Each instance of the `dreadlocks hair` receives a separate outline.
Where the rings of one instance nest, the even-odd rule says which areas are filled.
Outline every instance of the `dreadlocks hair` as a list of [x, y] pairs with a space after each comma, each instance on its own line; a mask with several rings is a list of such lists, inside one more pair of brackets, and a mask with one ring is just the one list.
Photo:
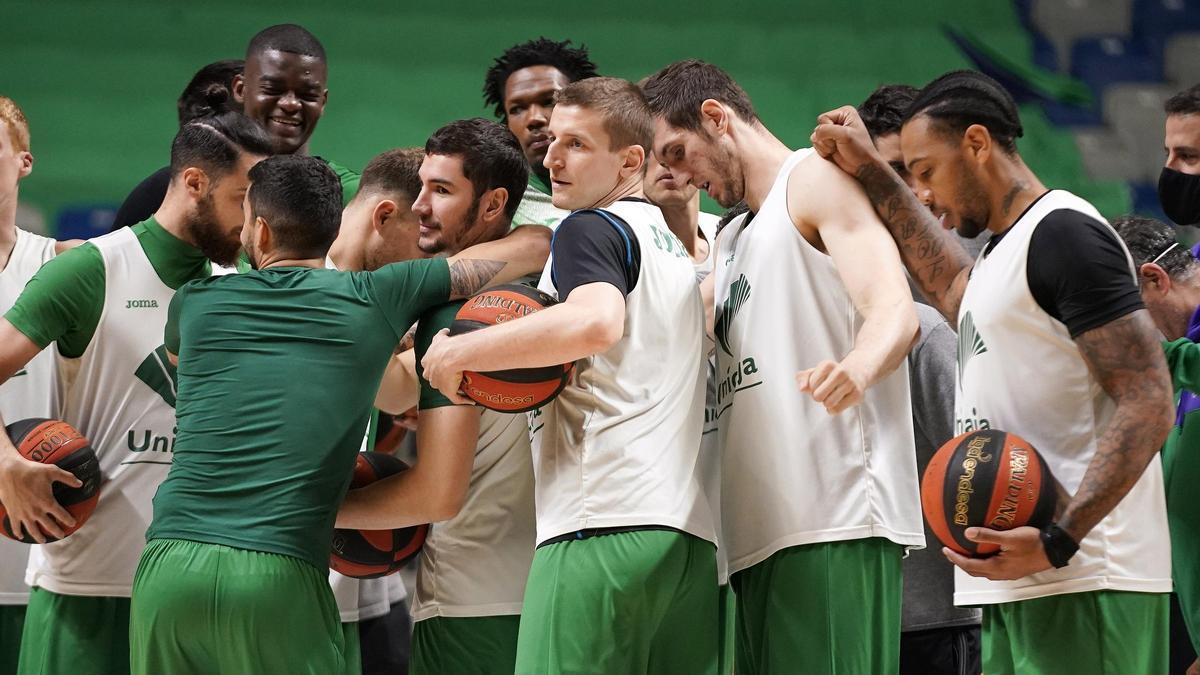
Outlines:
[[984, 126], [995, 141], [1008, 154], [1016, 154], [1016, 139], [1024, 134], [1015, 102], [1007, 90], [993, 79], [977, 71], [960, 70], [946, 73], [928, 84], [921, 90], [903, 117], [904, 124], [922, 114], [937, 122], [943, 132], [961, 136], [969, 126], [977, 124]]
[[553, 67], [563, 73], [570, 83], [597, 76], [596, 66], [590, 59], [585, 44], [574, 49], [570, 40], [556, 42], [544, 37], [512, 46], [496, 59], [486, 73], [483, 91], [485, 103], [494, 106], [494, 113], [499, 120], [506, 121], [504, 91], [507, 80], [514, 72], [528, 67], [545, 65]]

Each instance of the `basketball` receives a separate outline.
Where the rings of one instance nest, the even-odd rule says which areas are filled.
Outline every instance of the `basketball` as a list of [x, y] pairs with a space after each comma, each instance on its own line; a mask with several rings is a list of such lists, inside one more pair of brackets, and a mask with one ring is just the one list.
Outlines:
[[924, 514], [931, 530], [944, 545], [964, 555], [983, 557], [996, 553], [999, 548], [993, 544], [978, 544], [967, 539], [963, 532], [969, 527], [985, 527], [999, 531], [1027, 525], [1040, 528], [1050, 523], [1055, 512], [1057, 497], [1054, 478], [1041, 455], [1026, 441], [1015, 434], [992, 429], [964, 433], [950, 440], [937, 451], [925, 471], [921, 485], [921, 497]]
[[[574, 363], [553, 366], [485, 372], [465, 372], [462, 390], [470, 398], [482, 406], [498, 412], [515, 413], [530, 411], [546, 404], [561, 392], [569, 380]], [[556, 301], [549, 295], [531, 287], [518, 284], [507, 284], [483, 291], [469, 299], [458, 312], [450, 330], [452, 336], [520, 318], [554, 305]]]
[[[20, 454], [27, 459], [44, 463], [52, 463], [76, 476], [83, 484], [76, 489], [61, 483], [53, 483], [53, 493], [56, 499], [75, 519], [75, 525], [66, 529], [65, 536], [70, 535], [84, 525], [96, 508], [100, 495], [101, 476], [99, 462], [89, 440], [66, 422], [41, 418], [33, 418], [14, 422], [6, 427], [7, 432]], [[30, 536], [18, 537], [10, 523], [4, 506], [0, 503], [0, 534], [24, 543], [36, 543]], [[46, 542], [58, 541], [48, 536]]]
[[[416, 526], [391, 530], [364, 530], [334, 529], [329, 567], [346, 576], [363, 579], [382, 577], [396, 572], [419, 552], [428, 534], [429, 526], [424, 524]], [[408, 466], [401, 460], [391, 455], [375, 452], [363, 452], [358, 455], [349, 489], [361, 488], [378, 480], [407, 470]]]

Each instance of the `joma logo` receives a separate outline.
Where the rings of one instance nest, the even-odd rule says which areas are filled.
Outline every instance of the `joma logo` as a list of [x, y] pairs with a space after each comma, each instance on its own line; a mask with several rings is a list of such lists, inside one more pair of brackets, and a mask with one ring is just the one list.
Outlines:
[[152, 300], [127, 300], [126, 309], [134, 308], [157, 308], [158, 304], [156, 300], [150, 299]]

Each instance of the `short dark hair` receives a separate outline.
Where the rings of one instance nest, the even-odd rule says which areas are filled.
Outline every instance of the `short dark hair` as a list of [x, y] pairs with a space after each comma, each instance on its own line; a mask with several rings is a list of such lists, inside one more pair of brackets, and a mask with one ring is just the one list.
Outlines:
[[858, 112], [872, 139], [900, 132], [904, 115], [919, 93], [918, 89], [910, 85], [893, 84], [879, 86], [858, 108]]
[[984, 126], [1002, 149], [1009, 154], [1016, 154], [1016, 139], [1024, 134], [1016, 104], [1010, 93], [995, 80], [982, 73], [971, 70], [960, 70], [947, 73], [933, 80], [920, 91], [904, 116], [904, 124], [920, 115], [929, 116], [945, 132], [961, 136], [969, 126], [977, 124]]
[[696, 59], [689, 59], [673, 63], [643, 80], [640, 84], [653, 115], [664, 117], [670, 126], [693, 131], [701, 129], [702, 123], [700, 109], [702, 103], [708, 99], [714, 99], [732, 108], [739, 117], [750, 124], [759, 120], [747, 93], [722, 68]]
[[181, 125], [198, 118], [239, 110], [239, 106], [232, 96], [233, 79], [244, 72], [244, 59], [215, 61], [203, 67], [194, 75], [178, 98], [177, 106], [179, 121]]
[[555, 105], [574, 106], [598, 112], [602, 115], [604, 128], [610, 138], [610, 151], [634, 145], [642, 145], [648, 158], [652, 148], [654, 136], [653, 119], [641, 89], [636, 85], [623, 79], [606, 77], [597, 77], [571, 84], [558, 92]]
[[1197, 84], [1170, 97], [1165, 103], [1164, 107], [1167, 115], [1187, 115], [1200, 113], [1200, 84]]
[[279, 249], [299, 257], [308, 258], [324, 256], [337, 235], [340, 227], [342, 208], [342, 188], [337, 176], [325, 161], [314, 157], [295, 155], [277, 155], [259, 162], [248, 172], [251, 183], [248, 193], [252, 217], [261, 217], [268, 223]]
[[246, 54], [247, 58], [272, 50], [314, 57], [323, 62], [327, 61], [325, 51], [319, 40], [308, 30], [296, 24], [279, 24], [264, 29], [255, 35], [249, 42]]
[[215, 181], [227, 174], [236, 166], [243, 154], [269, 156], [273, 152], [271, 139], [264, 130], [251, 120], [238, 112], [226, 112], [191, 121], [181, 126], [171, 144], [170, 173], [172, 180], [188, 167], [197, 167], [202, 169]]
[[410, 201], [415, 201], [421, 189], [421, 180], [419, 176], [419, 170], [425, 154], [424, 149], [415, 147], [389, 150], [379, 154], [368, 162], [361, 175], [358, 191], [357, 195], [378, 194], [391, 196], [400, 194]]
[[508, 78], [515, 72], [525, 68], [544, 65], [553, 67], [565, 75], [570, 83], [597, 76], [596, 65], [590, 60], [586, 44], [574, 49], [570, 40], [553, 41], [543, 37], [539, 38], [512, 46], [496, 59], [486, 73], [483, 91], [485, 103], [493, 106], [496, 117], [504, 121], [507, 116], [505, 108], [504, 91]]
[[452, 122], [441, 127], [430, 136], [425, 147], [425, 154], [461, 157], [465, 177], [472, 183], [476, 201], [487, 190], [504, 187], [509, 195], [504, 210], [509, 219], [514, 216], [528, 183], [529, 167], [521, 147], [515, 136], [505, 127], [493, 121], [477, 117]]
[[1140, 268], [1144, 264], [1157, 260], [1156, 264], [1161, 267], [1173, 278], [1187, 276], [1197, 268], [1197, 261], [1192, 255], [1189, 247], [1178, 241], [1175, 229], [1157, 219], [1135, 215], [1124, 215], [1111, 222], [1113, 227], [1122, 239], [1131, 256], [1136, 267]]

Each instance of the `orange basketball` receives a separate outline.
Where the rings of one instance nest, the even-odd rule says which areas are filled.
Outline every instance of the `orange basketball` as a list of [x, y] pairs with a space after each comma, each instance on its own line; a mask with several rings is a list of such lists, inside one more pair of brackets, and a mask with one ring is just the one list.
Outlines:
[[964, 555], [983, 557], [995, 553], [999, 548], [992, 544], [978, 544], [965, 538], [964, 531], [969, 527], [985, 527], [998, 530], [1006, 530], [1026, 525], [1042, 527], [1050, 523], [1054, 515], [1057, 501], [1056, 483], [1045, 461], [1029, 443], [1015, 434], [989, 428], [961, 434], [943, 445], [932, 458], [922, 478], [921, 493], [923, 512], [931, 530], [944, 545]]
[[[54, 482], [52, 490], [56, 500], [75, 518], [75, 525], [67, 529], [64, 536], [68, 536], [84, 525], [96, 508], [100, 496], [101, 476], [99, 462], [87, 438], [66, 422], [41, 418], [31, 418], [12, 423], [6, 427], [8, 436], [24, 458], [43, 463], [52, 463], [76, 476], [84, 484], [77, 488]], [[36, 543], [30, 536], [19, 537], [13, 530], [6, 509], [0, 503], [0, 534], [24, 543]], [[47, 537], [46, 541], [58, 541], [52, 537]]]
[[[561, 392], [569, 380], [574, 363], [553, 366], [485, 372], [465, 372], [462, 392], [481, 406], [503, 413], [517, 413], [536, 409], [546, 404]], [[458, 312], [450, 330], [450, 336], [521, 318], [557, 303], [552, 297], [536, 289], [518, 284], [507, 284], [483, 291], [469, 299]]]
[[[391, 530], [368, 530], [334, 529], [331, 548], [330, 567], [343, 575], [356, 578], [375, 578], [393, 574], [419, 553], [428, 534], [429, 524]], [[374, 452], [363, 452], [358, 455], [351, 480], [350, 489], [363, 487], [381, 479], [407, 470], [408, 466], [401, 460], [391, 455]]]

